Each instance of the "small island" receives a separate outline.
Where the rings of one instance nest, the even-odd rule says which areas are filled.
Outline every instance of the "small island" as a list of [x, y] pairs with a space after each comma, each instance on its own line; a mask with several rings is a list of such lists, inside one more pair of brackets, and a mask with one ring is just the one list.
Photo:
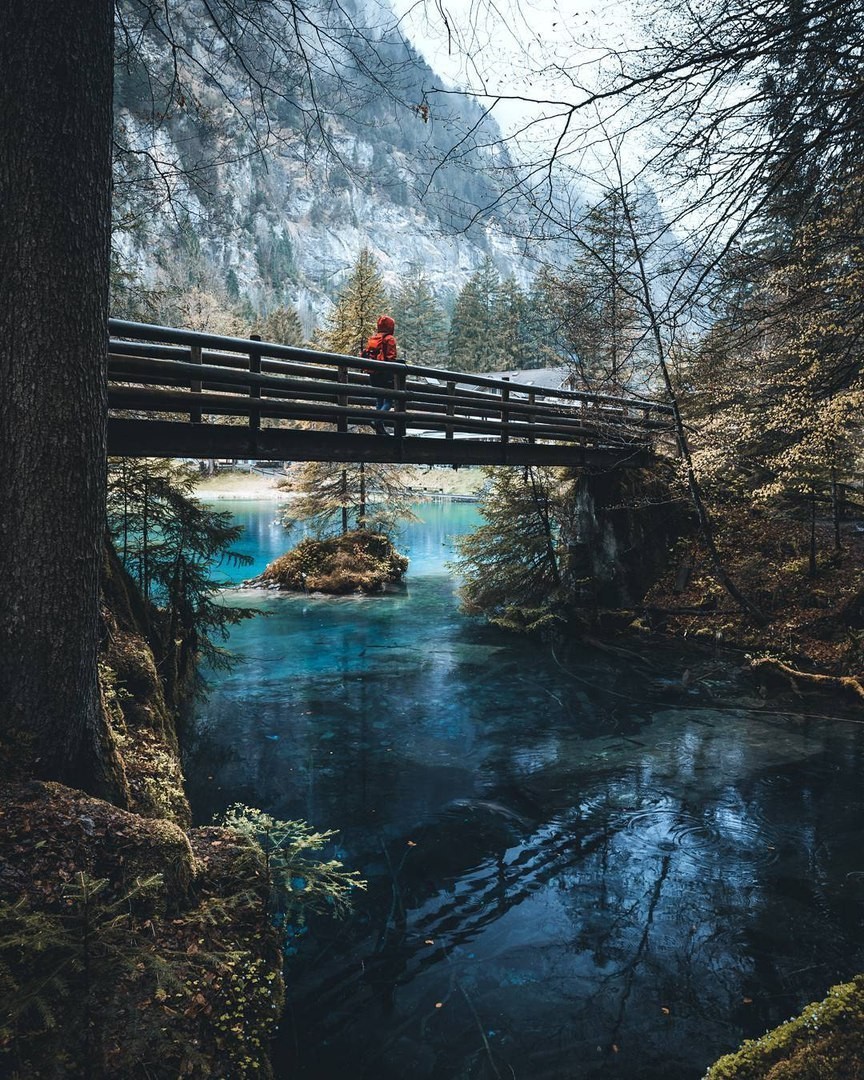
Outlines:
[[289, 532], [299, 527], [312, 534], [301, 539], [294, 548], [270, 563], [259, 577], [243, 582], [243, 588], [263, 588], [335, 595], [357, 593], [376, 595], [402, 583], [409, 560], [397, 551], [392, 540], [401, 522], [417, 521], [410, 504], [412, 496], [398, 465], [336, 462], [305, 462], [277, 486], [289, 496], [280, 522]]
[[399, 553], [386, 535], [362, 529], [356, 529], [340, 535], [320, 539], [306, 538], [293, 549], [270, 563], [259, 577], [246, 583], [246, 587], [266, 587], [289, 591], [315, 592], [338, 595], [360, 592], [366, 594], [382, 593], [390, 586], [400, 584], [407, 569], [409, 560]]

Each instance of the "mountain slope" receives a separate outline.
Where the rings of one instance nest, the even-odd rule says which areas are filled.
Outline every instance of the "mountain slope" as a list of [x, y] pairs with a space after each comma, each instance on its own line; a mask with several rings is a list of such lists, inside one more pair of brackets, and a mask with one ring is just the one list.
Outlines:
[[[115, 102], [117, 135], [114, 248], [119, 281], [157, 291], [196, 288], [256, 312], [286, 303], [295, 304], [309, 333], [364, 245], [372, 248], [389, 286], [413, 264], [426, 270], [440, 299], [449, 306], [461, 286], [489, 254], [502, 274], [528, 278], [517, 242], [506, 236], [494, 209], [476, 221], [478, 208], [496, 206], [510, 172], [509, 160], [497, 146], [498, 132], [474, 102], [454, 94], [448, 115], [429, 110], [424, 91], [439, 81], [424, 60], [399, 34], [390, 9], [344, 6], [313, 11], [309, 24], [291, 30], [274, 3], [268, 21], [213, 29], [213, 4], [183, 3], [159, 24], [152, 10], [141, 20], [138, 4], [127, 0], [121, 9]], [[141, 312], [119, 292], [114, 311]], [[458, 152], [442, 165], [447, 150], [456, 143]]]

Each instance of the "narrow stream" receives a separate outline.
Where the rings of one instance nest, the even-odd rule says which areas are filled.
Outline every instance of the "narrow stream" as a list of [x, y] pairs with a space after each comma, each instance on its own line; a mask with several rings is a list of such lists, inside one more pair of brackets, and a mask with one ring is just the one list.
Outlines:
[[[339, 832], [335, 853], [370, 882], [348, 920], [314, 919], [288, 969], [289, 1004], [277, 1049], [277, 1076], [313, 1080], [662, 1080], [696, 1080], [719, 1054], [787, 1018], [834, 983], [864, 970], [864, 850], [862, 846], [864, 727], [855, 713], [821, 699], [765, 700], [739, 671], [733, 658], [665, 645], [629, 657], [584, 648], [569, 656], [478, 624], [458, 612], [455, 582], [447, 569], [452, 536], [470, 529], [478, 518], [472, 505], [425, 504], [399, 544], [412, 557], [406, 591], [378, 598], [287, 597], [261, 593], [229, 594], [268, 615], [237, 626], [228, 644], [244, 663], [209, 676], [211, 691], [192, 723], [186, 766], [193, 807], [200, 822], [238, 801]], [[234, 576], [250, 576], [287, 547], [272, 504], [224, 503], [247, 528], [245, 543], [257, 564]]]

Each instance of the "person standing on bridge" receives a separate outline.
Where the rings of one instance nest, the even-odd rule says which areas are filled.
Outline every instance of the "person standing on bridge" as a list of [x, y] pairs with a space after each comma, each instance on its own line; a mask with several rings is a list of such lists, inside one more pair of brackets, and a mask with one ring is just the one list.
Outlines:
[[[394, 335], [395, 322], [388, 314], [378, 317], [376, 333], [369, 338], [361, 355], [365, 358], [383, 361], [405, 363], [398, 356], [398, 346]], [[396, 374], [392, 371], [373, 368], [370, 372], [370, 385], [382, 389], [394, 390], [396, 383]], [[393, 408], [395, 397], [383, 395], [376, 398], [376, 411], [387, 412]], [[377, 420], [371, 425], [376, 432], [383, 435], [388, 433], [382, 421]]]

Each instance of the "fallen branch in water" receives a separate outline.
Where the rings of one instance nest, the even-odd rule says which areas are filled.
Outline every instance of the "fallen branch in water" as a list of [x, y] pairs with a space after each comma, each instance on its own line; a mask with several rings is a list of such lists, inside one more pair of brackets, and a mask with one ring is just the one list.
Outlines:
[[580, 640], [587, 645], [599, 651], [618, 657], [633, 661], [649, 667], [654, 667], [653, 663], [646, 657], [635, 651], [621, 646], [611, 644], [589, 635], [582, 635]]
[[837, 676], [804, 672], [798, 670], [776, 659], [765, 657], [751, 661], [751, 668], [769, 668], [787, 676], [795, 683], [805, 683], [831, 689], [848, 689], [860, 699], [864, 700], [864, 684], [859, 676]]

